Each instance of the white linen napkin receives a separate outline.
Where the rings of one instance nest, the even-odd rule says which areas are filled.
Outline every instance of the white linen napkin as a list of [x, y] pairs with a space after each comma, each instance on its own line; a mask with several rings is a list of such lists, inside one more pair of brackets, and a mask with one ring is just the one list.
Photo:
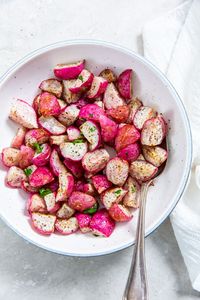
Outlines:
[[194, 0], [185, 2], [169, 13], [145, 25], [143, 32], [144, 51], [144, 55], [162, 70], [175, 87], [183, 101], [186, 107], [190, 120], [193, 138], [193, 164], [190, 181], [186, 191], [176, 208], [171, 215], [171, 221], [177, 241], [189, 273], [193, 288], [200, 291], [200, 0]]

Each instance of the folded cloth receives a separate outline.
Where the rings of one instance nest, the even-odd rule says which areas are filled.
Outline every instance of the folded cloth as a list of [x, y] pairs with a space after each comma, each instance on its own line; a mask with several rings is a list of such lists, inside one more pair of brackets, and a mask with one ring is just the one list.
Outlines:
[[190, 120], [193, 138], [193, 163], [190, 180], [187, 189], [170, 217], [174, 232], [180, 249], [187, 267], [192, 284], [194, 289], [200, 291], [200, 0], [194, 0], [192, 1], [187, 1], [165, 15], [145, 25], [143, 32], [144, 55], [163, 71], [174, 86], [185, 104]]

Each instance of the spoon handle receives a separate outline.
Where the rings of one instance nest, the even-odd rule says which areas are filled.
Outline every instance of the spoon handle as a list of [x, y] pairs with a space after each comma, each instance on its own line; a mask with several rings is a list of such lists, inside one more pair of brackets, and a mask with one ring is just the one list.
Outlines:
[[148, 181], [142, 185], [140, 195], [140, 205], [138, 221], [137, 225], [136, 242], [134, 249], [130, 270], [129, 275], [123, 297], [123, 300], [148, 300], [147, 281], [146, 269], [145, 254], [144, 236], [145, 234], [145, 215], [146, 201], [148, 188], [152, 181]]

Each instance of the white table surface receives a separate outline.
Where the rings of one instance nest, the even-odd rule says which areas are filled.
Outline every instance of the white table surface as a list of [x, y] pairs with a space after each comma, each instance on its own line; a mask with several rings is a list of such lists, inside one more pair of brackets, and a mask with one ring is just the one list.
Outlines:
[[[39, 0], [0, 0], [0, 75], [17, 60], [29, 52], [39, 47], [61, 40], [79, 38], [91, 38], [105, 40], [121, 44], [142, 54], [142, 43], [141, 34], [144, 23], [166, 12], [182, 2], [182, 0], [100, 0]], [[27, 243], [8, 228], [0, 220], [0, 300], [41, 300], [45, 299], [52, 300], [117, 300], [121, 299], [129, 268], [132, 247], [124, 251], [103, 257], [83, 259], [60, 256], [46, 251]], [[166, 220], [146, 241], [147, 265], [149, 277], [150, 300], [191, 300], [199, 298], [199, 294], [192, 290], [188, 275], [178, 248], [169, 220]]]

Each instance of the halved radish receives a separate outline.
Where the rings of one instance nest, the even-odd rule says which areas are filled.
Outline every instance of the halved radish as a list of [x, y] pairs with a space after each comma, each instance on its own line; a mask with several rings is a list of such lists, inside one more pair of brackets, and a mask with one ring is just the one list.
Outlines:
[[13, 166], [8, 170], [5, 181], [8, 186], [14, 188], [20, 188], [21, 186], [22, 181], [27, 180], [27, 178], [25, 174], [22, 169], [19, 168], [15, 166]]
[[106, 173], [107, 179], [111, 182], [116, 185], [122, 186], [125, 182], [128, 176], [129, 169], [129, 165], [127, 161], [122, 159], [118, 157], [114, 157], [116, 158], [113, 158], [107, 163], [106, 168]]
[[58, 145], [58, 146], [63, 143], [68, 141], [68, 136], [66, 135], [61, 135], [57, 136], [51, 135], [49, 139], [50, 144], [53, 145]]
[[92, 207], [93, 207], [96, 202], [95, 198], [92, 196], [82, 192], [77, 191], [73, 191], [71, 195], [68, 200], [68, 205], [75, 210], [82, 212], [83, 211]]
[[111, 188], [105, 191], [101, 194], [101, 200], [106, 209], [108, 209], [115, 203], [119, 203], [123, 198], [126, 194], [127, 192], [128, 191], [120, 187], [114, 187], [116, 188]]
[[19, 127], [15, 136], [12, 141], [11, 146], [11, 147], [16, 148], [18, 148], [19, 149], [24, 142], [25, 136], [27, 129], [23, 127], [20, 128]]
[[132, 97], [133, 90], [132, 87], [132, 73], [133, 73], [132, 69], [128, 69], [124, 71], [119, 75], [119, 76], [117, 80], [117, 85], [119, 92], [123, 98], [127, 99], [131, 99]]
[[62, 86], [61, 82], [56, 79], [52, 78], [46, 80], [44, 80], [40, 83], [39, 88], [44, 91], [47, 92], [54, 94], [57, 98], [60, 98], [62, 94]]
[[149, 180], [154, 177], [158, 170], [159, 169], [150, 163], [142, 160], [137, 160], [131, 163], [129, 171], [131, 176], [140, 182], [144, 182]]
[[55, 76], [61, 79], [73, 79], [77, 77], [81, 72], [84, 68], [84, 60], [81, 60], [76, 62], [68, 64], [57, 64], [55, 68], [54, 67], [54, 72]]
[[79, 181], [76, 183], [75, 190], [78, 191], [94, 196], [95, 195], [95, 191], [94, 187], [92, 183], [86, 183], [83, 181]]
[[54, 232], [54, 229], [56, 220], [56, 216], [48, 214], [38, 213], [39, 212], [35, 212], [31, 214], [32, 224], [35, 230], [39, 233], [43, 235], [49, 235]]
[[63, 172], [65, 171], [65, 167], [61, 161], [59, 157], [58, 152], [54, 149], [51, 154], [50, 159], [50, 165], [54, 174], [57, 176], [62, 172]]
[[79, 227], [78, 224], [77, 218], [73, 217], [70, 218], [66, 220], [64, 219], [57, 219], [55, 225], [56, 230], [60, 233], [64, 235], [68, 235], [73, 233], [77, 231]]
[[109, 181], [108, 180], [106, 176], [104, 175], [96, 175], [92, 177], [92, 182], [95, 188], [100, 195], [103, 191], [104, 191], [111, 187], [112, 185], [113, 184]]
[[8, 167], [15, 166], [17, 166], [19, 164], [20, 158], [21, 157], [20, 154], [20, 150], [13, 148], [9, 147], [2, 149], [2, 154], [1, 156], [3, 164]]
[[78, 212], [75, 216], [77, 219], [80, 230], [82, 233], [86, 233], [91, 231], [90, 226], [89, 227], [90, 223], [91, 219], [92, 219], [91, 215], [87, 214], [79, 213]]
[[27, 203], [27, 212], [28, 210], [29, 214], [31, 214], [35, 212], [43, 213], [47, 213], [47, 210], [46, 205], [44, 200], [39, 194], [35, 193], [36, 194], [31, 195], [28, 200]]
[[60, 172], [58, 176], [59, 182], [59, 186], [56, 197], [56, 202], [63, 201], [65, 201], [71, 194], [73, 190], [74, 186], [74, 179], [73, 175], [72, 175], [65, 170], [65, 171]]
[[60, 104], [59, 103], [54, 95], [47, 92], [43, 92], [40, 96], [39, 109], [40, 114], [46, 117], [51, 116], [58, 116], [61, 112]]
[[70, 207], [65, 203], [63, 203], [61, 207], [57, 212], [56, 214], [58, 218], [63, 219], [68, 219], [74, 215], [75, 211], [75, 210]]
[[104, 141], [105, 142], [109, 142], [113, 141], [113, 140], [117, 134], [118, 130], [118, 125], [113, 121], [106, 116], [104, 115], [100, 115], [99, 120], [100, 125], [101, 129], [101, 134]]
[[132, 124], [133, 122], [134, 117], [137, 110], [143, 105], [141, 101], [137, 98], [135, 98], [129, 101], [131, 102], [128, 103], [129, 111], [130, 111], [129, 116], [127, 120], [127, 124], [128, 123]]
[[90, 173], [94, 173], [93, 174], [98, 172], [105, 168], [106, 165], [110, 157], [108, 152], [104, 149], [98, 149], [91, 152], [87, 152], [84, 156], [82, 160], [82, 165], [84, 169]]
[[25, 180], [24, 179], [21, 183], [21, 187], [25, 192], [33, 194], [34, 193], [38, 193], [39, 189], [40, 188], [33, 187]]
[[61, 206], [57, 203], [56, 202], [56, 193], [54, 192], [52, 193], [50, 193], [44, 196], [44, 203], [45, 201], [47, 211], [51, 213], [55, 213], [60, 207]]
[[78, 93], [82, 91], [83, 91], [91, 86], [94, 76], [92, 73], [85, 69], [83, 69], [74, 83], [69, 89], [72, 93]]
[[120, 123], [127, 122], [127, 120], [129, 116], [130, 110], [128, 105], [122, 105], [124, 106], [119, 106], [116, 108], [108, 109], [106, 112], [107, 115], [112, 117], [117, 123]]
[[128, 191], [124, 198], [123, 199], [123, 204], [126, 206], [134, 208], [138, 208], [139, 206], [139, 198], [140, 186], [138, 182], [133, 178], [130, 176], [129, 176], [124, 186], [122, 187]]
[[141, 106], [137, 111], [135, 114], [133, 121], [133, 125], [134, 124], [136, 128], [141, 130], [145, 122], [150, 119], [156, 116], [156, 112], [153, 108], [145, 106]]
[[39, 94], [34, 98], [32, 106], [37, 114], [39, 115], [40, 114], [39, 111], [40, 95], [42, 94]]
[[99, 75], [100, 76], [107, 80], [109, 83], [114, 82], [115, 82], [117, 78], [114, 72], [110, 69], [105, 69], [101, 71]]
[[131, 144], [125, 147], [121, 150], [118, 153], [118, 157], [119, 157], [128, 161], [129, 162], [131, 162], [137, 159], [141, 152], [140, 146], [137, 142], [132, 144]]
[[66, 131], [67, 131], [68, 140], [71, 141], [78, 139], [80, 139], [82, 136], [80, 131], [77, 127], [73, 126], [69, 126]]
[[93, 99], [98, 97], [105, 92], [106, 88], [108, 84], [108, 81], [102, 77], [98, 76], [94, 76], [91, 87], [87, 94], [87, 96], [89, 99]]
[[105, 111], [97, 105], [95, 104], [87, 104], [80, 109], [79, 116], [80, 119], [95, 121], [97, 121], [98, 122], [101, 115], [105, 115]]
[[45, 130], [41, 128], [37, 128], [39, 129], [33, 129], [28, 131], [25, 136], [25, 142], [26, 146], [30, 146], [33, 147], [35, 143], [40, 144], [42, 144], [48, 142], [49, 138], [49, 133]]
[[41, 152], [38, 153], [37, 150], [33, 158], [32, 159], [32, 163], [36, 165], [37, 166], [43, 166], [47, 164], [50, 158], [51, 152], [51, 148], [47, 143], [40, 145], [41, 148]]
[[50, 133], [50, 134], [57, 135], [63, 134], [66, 130], [66, 127], [58, 121], [57, 120], [57, 119], [52, 116], [47, 117], [41, 116], [38, 121], [39, 121], [40, 126], [42, 127]]
[[83, 176], [84, 172], [84, 170], [82, 166], [81, 161], [74, 161], [70, 159], [65, 159], [64, 162], [65, 165], [70, 172], [77, 178], [81, 178]]
[[136, 129], [134, 125], [127, 124], [125, 125], [119, 129], [117, 135], [115, 139], [115, 144], [116, 150], [117, 152], [124, 148], [125, 147], [136, 142], [136, 141], [140, 139], [140, 134], [138, 130]]
[[38, 128], [37, 118], [36, 113], [32, 106], [30, 105], [26, 102], [22, 100], [17, 100], [12, 106], [8, 117], [17, 123], [25, 127], [26, 128]]
[[86, 121], [80, 126], [80, 130], [85, 138], [86, 138], [89, 143], [89, 150], [91, 151], [97, 149], [101, 144], [101, 135], [100, 130], [97, 124], [92, 121]]
[[33, 149], [31, 147], [22, 145], [20, 148], [20, 154], [19, 167], [23, 169], [27, 167], [32, 164], [33, 158], [35, 153]]
[[113, 83], [109, 83], [104, 94], [104, 96], [103, 101], [106, 109], [113, 109], [119, 107], [117, 106], [121, 106], [125, 105], [125, 101], [121, 98], [114, 84]]
[[74, 161], [79, 161], [83, 158], [86, 153], [88, 148], [87, 143], [82, 140], [76, 140], [72, 142], [62, 143], [60, 146], [61, 153], [64, 158], [70, 159]]
[[108, 213], [105, 209], [102, 209], [98, 211], [92, 216], [92, 218], [90, 223], [90, 227], [92, 231], [92, 233], [99, 236], [108, 237], [111, 235], [115, 227], [115, 223], [114, 220], [112, 220]]
[[54, 179], [53, 175], [47, 167], [38, 167], [29, 177], [29, 182], [31, 186], [35, 187], [39, 187], [49, 183], [53, 181]]
[[124, 206], [120, 204], [115, 203], [115, 204], [112, 205], [108, 212], [109, 212], [109, 214], [112, 218], [114, 220], [117, 222], [125, 222], [131, 220], [133, 216], [132, 215], [130, 211]]
[[147, 120], [143, 126], [143, 128], [141, 134], [141, 142], [143, 145], [152, 146], [156, 146], [162, 143], [162, 142], [166, 135], [167, 129], [166, 124], [162, 116], [160, 115], [158, 115], [158, 116], [149, 120]]
[[143, 154], [146, 160], [152, 164], [157, 167], [161, 166], [167, 159], [168, 155], [168, 152], [164, 149], [158, 146], [151, 147], [149, 146], [143, 146], [142, 149]]
[[65, 110], [58, 116], [58, 119], [63, 125], [68, 126], [72, 125], [78, 118], [79, 114], [79, 110], [80, 111], [78, 107], [74, 104], [67, 106]]
[[71, 92], [70, 89], [72, 87], [73, 87], [76, 81], [77, 80], [63, 80], [63, 98], [68, 104], [75, 103], [78, 101], [81, 95], [81, 93], [76, 93], [76, 94]]

